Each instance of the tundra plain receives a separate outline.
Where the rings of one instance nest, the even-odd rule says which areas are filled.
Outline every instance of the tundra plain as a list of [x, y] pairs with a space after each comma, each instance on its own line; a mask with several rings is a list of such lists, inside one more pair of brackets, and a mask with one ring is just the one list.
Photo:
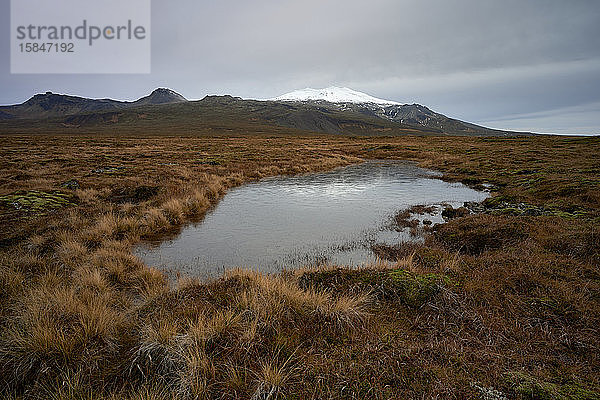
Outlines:
[[[600, 138], [562, 137], [346, 137], [331, 135], [285, 135], [279, 127], [275, 132], [217, 135], [110, 134], [80, 135], [13, 134], [0, 136], [0, 392], [7, 399], [258, 399], [437, 398], [600, 399], [599, 327], [600, 323]], [[383, 262], [359, 270], [333, 264], [274, 276], [239, 270], [207, 282], [184, 276], [173, 286], [161, 271], [146, 266], [130, 252], [140, 241], [171, 236], [189, 221], [199, 221], [230, 188], [268, 176], [323, 171], [368, 159], [410, 160], [444, 173], [444, 179], [492, 189], [493, 197], [471, 212], [456, 212], [447, 223], [431, 228], [424, 244], [403, 244], [379, 249]], [[410, 212], [397, 220], [410, 226]]]

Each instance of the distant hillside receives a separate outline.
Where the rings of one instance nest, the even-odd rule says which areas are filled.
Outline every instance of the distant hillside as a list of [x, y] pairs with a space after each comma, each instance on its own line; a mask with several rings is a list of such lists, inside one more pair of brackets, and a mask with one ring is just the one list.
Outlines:
[[[401, 104], [378, 99], [356, 92], [350, 93], [355, 101], [332, 102], [318, 99], [246, 100], [230, 96], [208, 96], [198, 101], [188, 101], [180, 95], [168, 89], [157, 89], [150, 95], [133, 102], [123, 102], [107, 99], [100, 100], [53, 94], [37, 95], [21, 105], [0, 107], [0, 132], [53, 132], [76, 133], [106, 132], [117, 133], [224, 134], [262, 133], [269, 134], [293, 134], [322, 133], [342, 135], [390, 136], [410, 134], [423, 135], [469, 135], [502, 136], [518, 135], [519, 133], [494, 130], [449, 118], [420, 105]], [[365, 98], [370, 101], [361, 102]]]
[[81, 97], [57, 94], [51, 92], [47, 92], [43, 94], [37, 94], [22, 104], [9, 106], [0, 106], [0, 119], [6, 119], [19, 118], [30, 119], [53, 118], [62, 116], [116, 110], [122, 110], [128, 108], [154, 104], [168, 104], [187, 101], [183, 96], [169, 89], [160, 88], [155, 90], [149, 95], [133, 102], [125, 102], [108, 99], [92, 99]]

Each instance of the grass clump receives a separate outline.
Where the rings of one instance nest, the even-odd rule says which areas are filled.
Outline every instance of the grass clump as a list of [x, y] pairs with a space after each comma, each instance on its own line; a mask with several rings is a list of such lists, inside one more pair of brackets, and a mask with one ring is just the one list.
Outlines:
[[458, 251], [469, 254], [480, 254], [488, 250], [494, 250], [510, 244], [516, 243], [527, 238], [529, 234], [526, 230], [522, 221], [514, 217], [508, 217], [484, 215], [475, 215], [462, 218], [456, 220], [454, 224], [445, 224], [441, 226], [436, 230], [435, 235], [436, 240], [442, 243], [449, 248]]
[[48, 279], [46, 284], [40, 288], [30, 289], [15, 306], [20, 312], [3, 330], [0, 342], [0, 360], [9, 373], [5, 378], [17, 387], [31, 381], [44, 380], [54, 377], [62, 371], [70, 370], [83, 372], [100, 368], [107, 368], [107, 364], [118, 351], [119, 330], [126, 325], [122, 314], [111, 305], [111, 300], [105, 292], [100, 296], [92, 292], [78, 291], [73, 288], [54, 285], [54, 279]]
[[229, 272], [219, 281], [202, 283], [195, 281], [184, 282], [176, 292], [150, 300], [140, 311], [140, 328], [130, 368], [132, 375], [145, 382], [162, 381], [183, 398], [213, 398], [216, 393], [231, 393], [243, 398], [279, 398], [287, 394], [302, 371], [296, 367], [314, 335], [333, 338], [346, 337], [362, 327], [366, 319], [367, 296], [353, 295], [334, 297], [325, 292], [303, 289], [296, 284], [293, 277], [271, 276], [249, 271], [238, 270]]

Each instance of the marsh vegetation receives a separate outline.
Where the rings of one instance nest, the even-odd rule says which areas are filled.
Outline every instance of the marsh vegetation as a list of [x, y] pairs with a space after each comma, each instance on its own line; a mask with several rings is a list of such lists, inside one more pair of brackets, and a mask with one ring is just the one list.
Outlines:
[[[29, 135], [0, 137], [0, 362], [2, 395], [8, 398], [56, 399], [289, 398], [478, 398], [490, 393], [509, 398], [599, 398], [600, 388], [598, 341], [600, 321], [600, 235], [598, 231], [600, 199], [599, 138], [456, 138], [433, 137], [351, 138], [328, 136], [153, 137]], [[270, 275], [236, 269], [209, 281], [183, 277], [171, 286], [163, 272], [149, 267], [132, 254], [132, 248], [144, 240], [166, 238], [191, 221], [198, 221], [233, 187], [270, 176], [326, 171], [368, 159], [410, 160], [444, 173], [443, 179], [494, 188], [488, 210], [454, 218], [427, 233], [424, 243], [398, 244], [386, 252], [387, 262], [352, 269], [341, 265], [326, 265]], [[520, 205], [542, 209], [544, 213], [519, 213]], [[14, 204], [20, 195], [29, 200], [20, 208]]]

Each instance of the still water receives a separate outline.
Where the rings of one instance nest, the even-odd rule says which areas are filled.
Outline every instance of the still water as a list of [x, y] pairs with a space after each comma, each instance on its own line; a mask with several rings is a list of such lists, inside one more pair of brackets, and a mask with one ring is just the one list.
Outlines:
[[[440, 173], [423, 169], [410, 162], [371, 161], [328, 172], [298, 176], [269, 178], [230, 190], [219, 203], [200, 223], [187, 226], [176, 238], [155, 244], [147, 243], [137, 248], [135, 253], [149, 265], [158, 267], [171, 273], [203, 277], [213, 277], [232, 267], [243, 267], [272, 272], [325, 262], [343, 265], [358, 265], [375, 261], [375, 257], [369, 248], [376, 243], [394, 244], [401, 241], [422, 239], [411, 237], [408, 231], [398, 231], [391, 228], [391, 219], [396, 212], [418, 204], [429, 205], [449, 204], [455, 207], [461, 206], [465, 201], [481, 201], [487, 197], [487, 193], [474, 190], [460, 183], [448, 183], [436, 178]], [[442, 222], [440, 206], [437, 213], [419, 217], [435, 222]]]

